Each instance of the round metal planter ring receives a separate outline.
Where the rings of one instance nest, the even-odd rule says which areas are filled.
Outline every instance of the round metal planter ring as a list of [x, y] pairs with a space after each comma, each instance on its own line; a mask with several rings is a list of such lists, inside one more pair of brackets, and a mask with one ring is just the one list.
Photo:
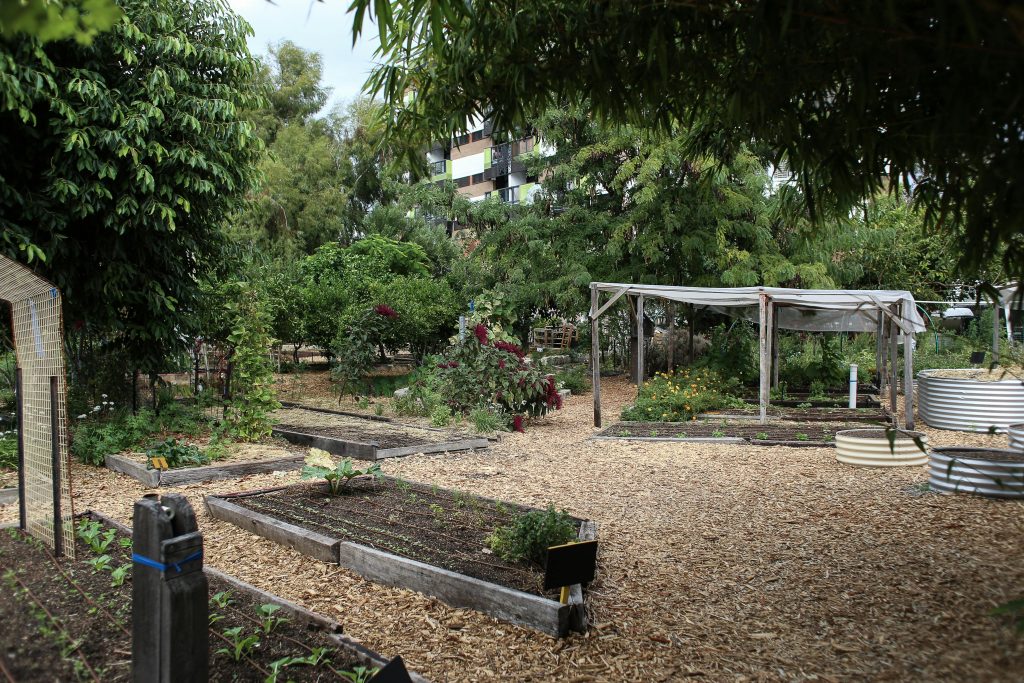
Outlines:
[[1024, 424], [1015, 424], [1010, 426], [1008, 430], [1009, 448], [1016, 451], [1024, 452]]
[[[919, 413], [924, 422], [934, 428], [985, 433], [990, 431], [1005, 432], [1011, 424], [1024, 423], [1024, 383], [1018, 378], [1007, 375], [1006, 379], [987, 381], [971, 378], [972, 373], [980, 377], [986, 374], [985, 370], [925, 370], [918, 373], [918, 397]], [[950, 376], [960, 372], [963, 376]]]
[[929, 485], [931, 489], [943, 493], [968, 493], [991, 497], [1024, 500], [1024, 453], [1011, 450], [963, 447], [938, 447], [931, 450]]
[[835, 436], [836, 450], [836, 459], [840, 462], [854, 466], [873, 467], [919, 466], [928, 463], [927, 453], [920, 448], [914, 439], [918, 437], [923, 445], [927, 444], [927, 438], [923, 433], [898, 430], [892, 443], [888, 439], [885, 429], [871, 428], [838, 431]]

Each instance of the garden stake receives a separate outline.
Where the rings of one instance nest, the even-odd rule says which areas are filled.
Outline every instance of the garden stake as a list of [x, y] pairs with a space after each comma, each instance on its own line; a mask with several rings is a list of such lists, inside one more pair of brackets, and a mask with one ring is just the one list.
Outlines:
[[194, 511], [181, 494], [165, 494], [162, 499], [152, 494], [135, 503], [133, 528], [132, 677], [136, 683], [170, 683], [180, 681], [205, 682], [208, 678], [209, 639], [208, 632], [208, 582], [202, 570], [203, 538], [197, 527]]

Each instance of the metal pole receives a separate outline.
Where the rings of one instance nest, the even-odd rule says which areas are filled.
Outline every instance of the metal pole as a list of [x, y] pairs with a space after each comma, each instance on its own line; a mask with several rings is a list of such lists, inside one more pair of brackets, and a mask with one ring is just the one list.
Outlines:
[[[894, 417], [898, 414], [897, 381], [897, 374], [898, 354], [897, 341], [898, 329], [891, 318], [888, 324], [889, 335], [888, 374], [890, 401], [890, 407]], [[894, 307], [889, 308], [895, 315]]]
[[995, 300], [992, 308], [993, 312], [992, 350], [993, 364], [998, 365], [1000, 360], [1000, 332], [999, 328], [1000, 310], [999, 301]]
[[769, 352], [768, 316], [768, 299], [767, 294], [761, 292], [759, 300], [759, 373], [760, 377], [759, 392], [759, 415], [761, 424], [766, 424], [769, 387], [769, 380], [768, 367]]
[[19, 511], [19, 525], [22, 530], [27, 530], [27, 510], [26, 506], [27, 496], [26, 492], [24, 436], [24, 391], [22, 375], [22, 368], [18, 367], [16, 371], [16, 408], [17, 430], [18, 476]]
[[857, 408], [858, 364], [850, 364], [849, 383], [849, 389], [848, 408], [853, 409]]
[[591, 291], [591, 357], [592, 379], [592, 389], [594, 405], [594, 427], [601, 428], [601, 413], [600, 364], [599, 327], [597, 314], [599, 299], [599, 291], [592, 286]]
[[51, 473], [53, 514], [54, 554], [58, 557], [64, 555], [61, 502], [61, 480], [62, 472], [61, 461], [58, 398], [58, 380], [57, 376], [50, 376], [51, 444]]

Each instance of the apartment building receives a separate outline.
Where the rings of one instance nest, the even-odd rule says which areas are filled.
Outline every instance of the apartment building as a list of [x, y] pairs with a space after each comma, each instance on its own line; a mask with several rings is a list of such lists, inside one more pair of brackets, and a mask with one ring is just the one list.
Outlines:
[[440, 183], [451, 179], [456, 185], [460, 193], [472, 201], [480, 201], [494, 196], [506, 203], [528, 203], [540, 188], [536, 176], [528, 175], [525, 162], [529, 156], [543, 153], [543, 146], [533, 135], [505, 142], [498, 142], [493, 138], [490, 124], [478, 119], [470, 121], [466, 132], [457, 135], [446, 141], [436, 143], [427, 153], [430, 170], [430, 181]]

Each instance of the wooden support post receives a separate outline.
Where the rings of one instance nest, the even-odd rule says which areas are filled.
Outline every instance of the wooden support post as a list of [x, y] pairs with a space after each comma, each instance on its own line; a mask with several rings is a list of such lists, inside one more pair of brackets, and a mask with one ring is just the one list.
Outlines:
[[636, 304], [637, 310], [637, 349], [636, 358], [637, 366], [636, 370], [637, 386], [639, 387], [644, 383], [645, 367], [644, 348], [645, 350], [644, 335], [644, 297], [642, 294], [637, 296]]
[[779, 384], [779, 356], [778, 339], [779, 335], [778, 316], [773, 302], [772, 307], [772, 322], [771, 353], [771, 366], [772, 370], [771, 375], [771, 386], [777, 388]]
[[132, 411], [133, 415], [137, 414], [138, 410], [137, 399], [138, 391], [137, 387], [138, 383], [139, 370], [133, 370], [132, 381]]
[[992, 348], [992, 360], [993, 364], [998, 365], [1000, 361], [1000, 329], [999, 325], [1000, 315], [999, 299], [994, 299], [992, 308], [993, 312]]
[[695, 324], [696, 310], [694, 304], [689, 304], [687, 308], [688, 330], [689, 330], [688, 341], [688, 351], [687, 360], [689, 365], [693, 365], [695, 358], [695, 339], [696, 329]]
[[883, 368], [883, 354], [885, 322], [884, 314], [880, 308], [878, 310], [878, 318], [876, 332], [876, 351], [875, 382], [880, 392], [882, 391], [884, 371]]
[[767, 422], [767, 410], [769, 395], [769, 371], [768, 366], [770, 350], [768, 325], [770, 325], [768, 295], [762, 292], [759, 301], [759, 372], [760, 379], [759, 390], [759, 415], [761, 425]]
[[904, 324], [910, 326], [911, 332], [904, 332], [904, 348], [903, 352], [904, 364], [904, 373], [903, 377], [904, 387], [904, 400], [905, 414], [904, 427], [909, 430], [914, 429], [914, 410], [913, 369], [914, 335], [912, 326], [913, 306], [908, 300], [903, 300], [901, 308], [901, 317]]
[[194, 512], [186, 499], [179, 494], [166, 494], [161, 501], [156, 495], [148, 495], [134, 505], [133, 539], [132, 674], [134, 683], [170, 683], [176, 681], [206, 681], [208, 677], [208, 582], [202, 570], [202, 536], [198, 530]]
[[[898, 413], [898, 384], [897, 380], [898, 352], [898, 328], [890, 318], [888, 325], [889, 334], [888, 369], [888, 375], [890, 403], [890, 408], [894, 416]], [[895, 306], [891, 306], [889, 310], [895, 315]]]
[[599, 293], [597, 289], [592, 287], [591, 292], [591, 354], [592, 388], [594, 407], [594, 427], [601, 428], [600, 369], [601, 365], [600, 358], [598, 311]]
[[24, 436], [24, 392], [22, 370], [19, 366], [16, 370], [16, 408], [17, 430], [18, 478], [19, 512], [19, 525], [22, 530], [27, 530], [27, 510], [26, 506], [27, 496], [26, 492]]
[[51, 444], [51, 470], [54, 544], [54, 555], [59, 558], [64, 554], [63, 541], [63, 525], [61, 503], [61, 480], [63, 472], [60, 444], [60, 423], [58, 387], [58, 380], [57, 376], [50, 376]]
[[674, 310], [674, 304], [671, 300], [666, 303], [667, 331], [666, 360], [666, 372], [671, 373], [674, 368], [674, 354], [676, 338], [676, 324]]

